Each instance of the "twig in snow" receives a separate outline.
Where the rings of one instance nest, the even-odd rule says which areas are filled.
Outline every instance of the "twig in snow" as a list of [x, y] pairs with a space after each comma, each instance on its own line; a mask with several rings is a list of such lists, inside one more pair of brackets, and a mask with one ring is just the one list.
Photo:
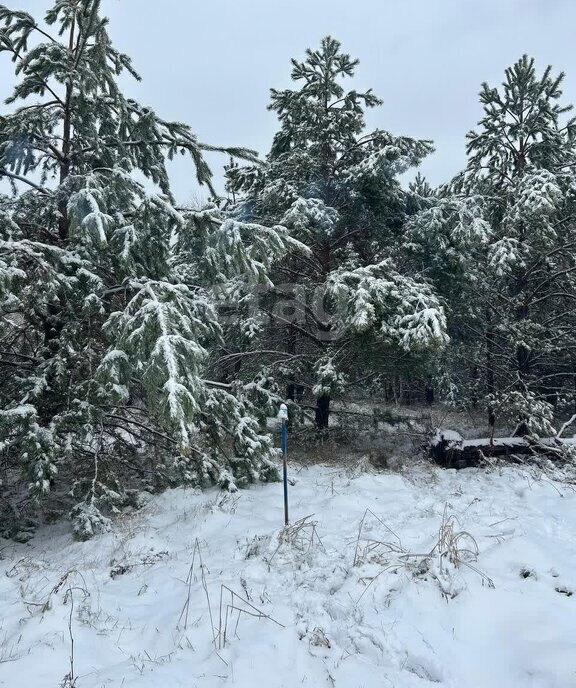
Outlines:
[[84, 588], [77, 586], [73, 586], [69, 585], [64, 598], [64, 602], [70, 602], [70, 610], [68, 620], [68, 630], [70, 641], [69, 664], [69, 671], [62, 681], [61, 688], [75, 688], [77, 684], [77, 676], [75, 672], [75, 663], [74, 665], [75, 655], [74, 648], [75, 642], [73, 630], [74, 598], [74, 591], [79, 591], [83, 593], [85, 599], [89, 596], [89, 592]]
[[220, 655], [217, 651], [217, 639], [210, 599], [206, 578], [206, 567], [203, 561], [200, 544], [198, 538], [196, 538], [193, 549], [192, 560], [185, 583], [187, 586], [187, 596], [178, 620], [177, 627], [179, 627], [184, 616], [184, 630], [187, 629], [192, 584], [194, 580], [194, 569], [197, 555], [199, 560], [201, 584], [206, 598], [212, 635], [212, 640], [217, 655], [227, 666], [227, 663]]
[[[399, 536], [382, 520], [371, 509], [367, 508], [360, 522], [357, 536], [353, 562], [353, 566], [357, 566], [368, 557], [368, 555], [380, 546], [384, 547], [387, 551], [401, 553], [407, 552], [402, 546]], [[375, 519], [397, 540], [397, 544], [373, 539], [368, 539], [361, 556], [360, 549], [361, 538], [367, 516], [371, 516]]]
[[[234, 612], [238, 612], [238, 616], [234, 628], [234, 634], [237, 638], [237, 630], [240, 619], [240, 615], [243, 614], [260, 619], [266, 619], [283, 628], [285, 626], [252, 604], [246, 599], [225, 585], [221, 585], [220, 594], [219, 612], [218, 645], [218, 649], [223, 649], [226, 645], [226, 640], [228, 636], [228, 625], [232, 618]], [[225, 606], [224, 597], [225, 593], [230, 593], [230, 603]]]
[[317, 531], [317, 521], [308, 520], [314, 515], [312, 514], [298, 520], [294, 523], [283, 528], [278, 537], [278, 545], [272, 555], [268, 560], [268, 569], [270, 570], [273, 559], [284, 544], [290, 545], [294, 547], [304, 554], [308, 554], [314, 545], [315, 541], [324, 549], [323, 543]]

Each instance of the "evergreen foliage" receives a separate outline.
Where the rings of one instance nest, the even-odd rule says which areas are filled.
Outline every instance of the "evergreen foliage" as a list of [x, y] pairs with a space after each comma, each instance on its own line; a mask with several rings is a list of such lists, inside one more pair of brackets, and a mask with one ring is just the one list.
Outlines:
[[[182, 484], [236, 489], [255, 481], [276, 479], [276, 451], [265, 426], [283, 396], [291, 400], [291, 421], [312, 402], [317, 428], [328, 429], [332, 399], [353, 397], [364, 385], [386, 389], [399, 383], [437, 390], [436, 398], [465, 407], [484, 405], [493, 426], [497, 417], [514, 423], [520, 434], [551, 435], [556, 419], [572, 415], [576, 406], [576, 121], [561, 100], [562, 74], [554, 76], [549, 66], [541, 76], [526, 55], [506, 71], [501, 88], [483, 85], [479, 96], [485, 112], [476, 130], [467, 135], [467, 167], [448, 184], [434, 190], [420, 175], [406, 188], [399, 179], [433, 150], [431, 142], [394, 135], [380, 128], [366, 133], [365, 112], [382, 104], [374, 92], [346, 88], [358, 65], [331, 36], [292, 65], [293, 88], [271, 91], [270, 107], [280, 124], [264, 163], [250, 150], [203, 145], [186, 124], [168, 121], [123, 94], [117, 82], [122, 73], [140, 79], [129, 58], [112, 46], [98, 0], [56, 0], [41, 24], [25, 12], [0, 7], [0, 57], [12, 60], [18, 81], [0, 118], [0, 317], [0, 462], [0, 516], [9, 535], [32, 506], [45, 517], [70, 512], [78, 537], [85, 538], [109, 526], [111, 514], [138, 500], [138, 491]], [[166, 162], [177, 155], [189, 156], [197, 182], [208, 189], [212, 199], [203, 207], [180, 207], [172, 196]], [[231, 156], [226, 171], [227, 203], [218, 197], [203, 153], [216, 150]]]
[[[0, 198], [0, 324], [2, 385], [0, 419], [7, 499], [21, 471], [32, 496], [41, 502], [51, 492], [71, 507], [78, 536], [86, 537], [107, 524], [108, 515], [131, 499], [135, 488], [145, 483], [152, 489], [184, 479], [193, 484], [216, 483], [231, 489], [251, 481], [275, 478], [271, 440], [256, 420], [251, 401], [259, 395], [259, 382], [223, 384], [210, 379], [215, 357], [224, 343], [218, 308], [221, 293], [260, 281], [269, 284], [270, 263], [286, 253], [292, 241], [282, 226], [273, 229], [225, 218], [215, 205], [199, 210], [175, 207], [165, 163], [176, 154], [190, 155], [198, 181], [212, 189], [211, 174], [202, 156], [204, 147], [185, 124], [163, 120], [152, 110], [124, 97], [116, 82], [122, 71], [138, 78], [129, 59], [112, 46], [98, 0], [58, 0], [46, 15], [47, 31], [28, 14], [0, 7], [0, 52], [12, 59], [20, 80], [8, 102], [15, 109], [0, 118], [0, 176], [13, 183], [13, 195]], [[252, 152], [234, 148], [226, 152], [254, 159]]]
[[330, 397], [363, 376], [373, 366], [376, 376], [390, 370], [406, 352], [439, 347], [446, 343], [444, 310], [429, 284], [419, 275], [410, 272], [400, 250], [403, 228], [410, 211], [410, 194], [403, 190], [397, 178], [433, 150], [430, 142], [395, 136], [381, 129], [365, 134], [364, 112], [382, 103], [371, 91], [346, 90], [342, 82], [353, 75], [358, 62], [342, 51], [339, 42], [327, 36], [318, 50], [307, 50], [305, 61], [292, 60], [292, 76], [297, 88], [280, 91], [272, 89], [269, 108], [277, 113], [281, 126], [274, 140], [265, 168], [229, 166], [228, 189], [235, 195], [231, 213], [267, 224], [279, 222], [289, 229], [291, 236], [309, 247], [308, 254], [298, 253], [276, 268], [276, 298], [264, 309], [270, 319], [263, 348], [284, 352], [285, 366], [272, 370], [278, 380], [287, 386], [290, 397], [299, 386], [311, 390], [316, 397], [316, 422], [319, 427], [328, 426]]
[[420, 259], [428, 268], [438, 289], [448, 299], [454, 351], [448, 366], [464, 403], [482, 399], [491, 410], [499, 414], [516, 407], [518, 420], [523, 420], [534, 429], [551, 416], [553, 406], [559, 414], [569, 412], [575, 405], [576, 252], [575, 193], [575, 120], [567, 115], [572, 107], [561, 104], [563, 74], [554, 77], [549, 66], [539, 77], [533, 60], [525, 56], [507, 70], [500, 90], [484, 84], [479, 96], [485, 112], [477, 130], [468, 133], [468, 163], [464, 172], [439, 192], [421, 198], [421, 211], [414, 219], [411, 232]]

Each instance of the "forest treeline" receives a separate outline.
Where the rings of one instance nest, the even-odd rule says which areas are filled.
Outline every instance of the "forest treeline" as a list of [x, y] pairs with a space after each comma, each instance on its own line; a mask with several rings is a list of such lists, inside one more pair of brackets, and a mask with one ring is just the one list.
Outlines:
[[[576, 410], [576, 129], [561, 91], [563, 76], [525, 56], [505, 71], [502, 85], [480, 87], [483, 118], [467, 136], [467, 166], [448, 183], [434, 189], [419, 175], [408, 185], [402, 176], [434, 151], [433, 142], [365, 127], [365, 112], [382, 104], [377, 94], [353, 90], [353, 77], [358, 65], [331, 36], [292, 63], [292, 89], [271, 91], [269, 108], [278, 116], [278, 130], [264, 159], [251, 150], [203, 144], [186, 124], [168, 121], [122, 93], [117, 80], [124, 71], [140, 79], [129, 58], [112, 46], [98, 0], [56, 0], [43, 21], [0, 5], [0, 59], [11, 60], [19, 80], [0, 116], [0, 297], [0, 463], [0, 504], [6, 532], [36, 505], [47, 516], [70, 512], [79, 538], [107, 527], [111, 513], [138, 499], [138, 491], [179, 484], [218, 485], [229, 489], [276, 478], [276, 451], [265, 422], [286, 398], [296, 423], [299, 407], [312, 406], [318, 431], [329, 428], [331, 401], [365, 396], [402, 402], [427, 397], [446, 404], [484, 409], [493, 422], [521, 423], [526, 433], [548, 436]], [[190, 157], [192, 175], [209, 190], [211, 201], [200, 207], [175, 203], [165, 162], [180, 154]], [[228, 155], [224, 196], [219, 194], [203, 155], [210, 150]]]

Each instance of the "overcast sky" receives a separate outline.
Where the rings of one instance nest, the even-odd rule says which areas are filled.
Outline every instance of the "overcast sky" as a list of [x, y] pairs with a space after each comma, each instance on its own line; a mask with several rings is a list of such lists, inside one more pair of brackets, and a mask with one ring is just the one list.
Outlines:
[[[385, 101], [383, 106], [370, 112], [367, 125], [434, 141], [437, 150], [420, 167], [433, 185], [448, 180], [465, 165], [464, 136], [482, 115], [477, 96], [481, 82], [500, 85], [505, 68], [525, 53], [535, 57], [540, 70], [548, 64], [567, 74], [564, 86], [564, 102], [576, 102], [576, 0], [102, 0], [103, 13], [110, 17], [110, 33], [118, 48], [130, 55], [144, 80], [139, 84], [126, 82], [124, 90], [165, 117], [190, 123], [200, 139], [212, 144], [245, 146], [266, 154], [277, 126], [274, 114], [266, 110], [270, 87], [283, 88], [289, 86], [290, 57], [302, 57], [306, 47], [317, 47], [321, 38], [329, 33], [339, 40], [347, 52], [361, 60], [353, 85], [359, 89], [371, 87]], [[197, 194], [190, 165], [180, 162], [172, 168], [173, 187], [181, 202]], [[2, 0], [3, 4], [39, 16], [51, 4], [51, 0]], [[8, 95], [12, 65], [0, 54], [0, 96]], [[219, 177], [222, 158], [210, 159]]]

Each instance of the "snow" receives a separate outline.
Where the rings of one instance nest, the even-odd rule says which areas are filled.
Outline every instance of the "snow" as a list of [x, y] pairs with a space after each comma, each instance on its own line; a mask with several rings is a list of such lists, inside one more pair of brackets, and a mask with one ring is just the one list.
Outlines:
[[432, 446], [436, 446], [444, 441], [448, 443], [452, 446], [463, 446], [463, 439], [459, 433], [453, 430], [447, 429], [438, 429], [436, 433], [431, 442]]
[[[475, 446], [488, 446], [492, 445], [497, 446], [508, 446], [512, 447], [527, 443], [523, 437], [519, 437], [514, 437], [483, 438], [464, 440], [462, 442], [462, 447]], [[537, 441], [542, 445], [549, 445], [553, 446], [557, 443], [567, 445], [576, 445], [576, 438], [544, 438]], [[445, 439], [452, 439], [446, 436], [446, 431], [441, 431]]]
[[[278, 545], [283, 519], [282, 484], [259, 485], [236, 493], [174, 489], [148, 499], [142, 509], [122, 516], [111, 531], [82, 544], [72, 541], [67, 523], [46, 527], [26, 546], [0, 540], [0, 686], [58, 687], [69, 669], [70, 621], [74, 643], [74, 669], [78, 688], [185, 686], [283, 687], [314, 686], [422, 688], [436, 686], [455, 688], [567, 688], [576, 684], [576, 593], [576, 506], [576, 494], [565, 485], [539, 479], [517, 468], [452, 471], [417, 463], [399, 472], [366, 472], [360, 465], [344, 467], [289, 467], [296, 484], [290, 488], [291, 523], [314, 514], [285, 535], [289, 541]], [[452, 531], [459, 549], [460, 566], [432, 552], [443, 524], [444, 542]], [[220, 624], [220, 596], [223, 592], [222, 628], [230, 595], [227, 588], [235, 593], [234, 605], [246, 611], [229, 617], [226, 641], [213, 637]]]
[[336, 209], [326, 205], [323, 200], [316, 198], [307, 198], [299, 197], [290, 207], [282, 219], [280, 224], [297, 230], [304, 235], [310, 235], [315, 233], [330, 237], [333, 233], [339, 222], [340, 216]]

